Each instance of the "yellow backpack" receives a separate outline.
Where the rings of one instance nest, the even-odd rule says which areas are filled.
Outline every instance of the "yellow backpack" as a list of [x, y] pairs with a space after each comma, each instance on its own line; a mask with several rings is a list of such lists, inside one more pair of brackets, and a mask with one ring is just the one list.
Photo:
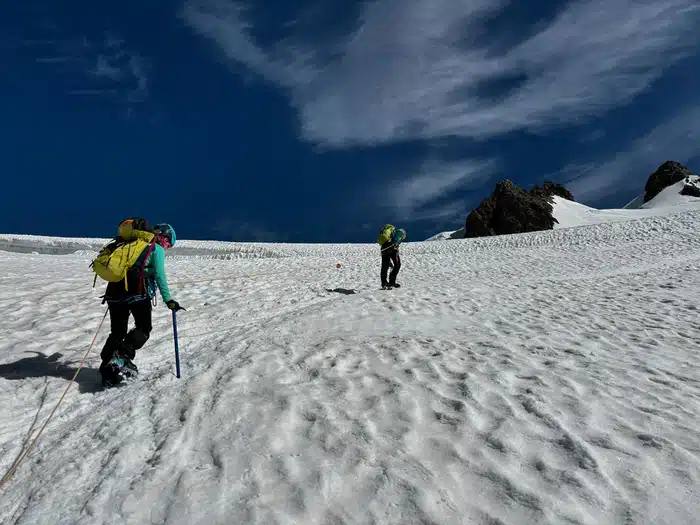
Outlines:
[[380, 246], [392, 240], [392, 236], [395, 230], [394, 226], [390, 224], [386, 224], [380, 231], [379, 235], [377, 239], [377, 242]]
[[101, 250], [90, 266], [95, 274], [94, 287], [98, 276], [108, 282], [115, 282], [124, 281], [125, 289], [129, 290], [126, 277], [128, 272], [139, 260], [146, 250], [148, 251], [143, 259], [144, 266], [153, 248], [155, 235], [151, 231], [146, 220], [138, 218], [132, 218], [121, 222], [118, 228], [118, 236]]

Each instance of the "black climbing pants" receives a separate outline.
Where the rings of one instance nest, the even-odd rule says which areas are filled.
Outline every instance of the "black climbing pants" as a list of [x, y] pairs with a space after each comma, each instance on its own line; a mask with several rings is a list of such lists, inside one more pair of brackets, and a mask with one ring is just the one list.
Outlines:
[[[384, 286], [388, 284], [393, 286], [396, 282], [397, 276], [401, 267], [401, 263], [398, 249], [394, 247], [388, 247], [382, 251], [381, 280], [381, 284]], [[387, 279], [387, 274], [391, 267], [391, 271], [388, 277], [388, 282]]]
[[[152, 307], [150, 298], [130, 304], [116, 303], [109, 304], [111, 331], [101, 353], [102, 364], [105, 365], [112, 357], [117, 350], [130, 359], [134, 359], [135, 351], [143, 347], [149, 338], [152, 327]], [[134, 328], [128, 331], [128, 323], [130, 314], [134, 317]]]

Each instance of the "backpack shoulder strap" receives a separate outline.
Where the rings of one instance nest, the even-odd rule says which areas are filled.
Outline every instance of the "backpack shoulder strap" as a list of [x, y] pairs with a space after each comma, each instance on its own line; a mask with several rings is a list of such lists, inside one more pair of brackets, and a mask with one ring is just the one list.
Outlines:
[[156, 241], [153, 235], [151, 234], [152, 239], [145, 253], [141, 266], [139, 276], [139, 287], [138, 292], [139, 294], [143, 292], [143, 287], [145, 268], [148, 261], [156, 245]]

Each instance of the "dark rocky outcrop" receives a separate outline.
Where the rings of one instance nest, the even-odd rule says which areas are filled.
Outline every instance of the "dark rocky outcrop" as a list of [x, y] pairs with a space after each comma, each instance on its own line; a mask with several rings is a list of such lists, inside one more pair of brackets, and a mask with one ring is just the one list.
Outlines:
[[571, 201], [575, 201], [573, 194], [563, 185], [549, 181], [545, 181], [541, 186], [536, 186], [531, 189], [529, 193], [540, 197], [549, 199], [550, 196], [555, 195]]
[[497, 235], [521, 233], [552, 229], [557, 221], [552, 215], [552, 196], [557, 195], [570, 200], [574, 200], [572, 194], [561, 185], [548, 182], [529, 191], [524, 190], [509, 180], [498, 182], [492, 195], [486, 199], [468, 215], [465, 224], [465, 238]]
[[644, 202], [647, 202], [655, 197], [664, 189], [688, 177], [692, 177], [693, 175], [688, 168], [678, 162], [672, 161], [666, 161], [653, 173], [649, 177], [645, 187]]
[[685, 179], [685, 184], [679, 194], [682, 195], [700, 198], [700, 177], [691, 177]]

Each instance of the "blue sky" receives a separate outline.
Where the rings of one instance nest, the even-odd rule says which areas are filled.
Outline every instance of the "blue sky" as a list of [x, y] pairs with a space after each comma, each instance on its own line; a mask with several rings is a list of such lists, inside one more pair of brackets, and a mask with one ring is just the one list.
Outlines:
[[379, 227], [387, 221], [404, 227], [413, 241], [443, 230], [460, 228], [467, 213], [491, 191], [496, 181], [507, 177], [526, 187], [549, 178], [567, 184], [579, 201], [599, 207], [621, 206], [642, 192], [648, 174], [666, 159], [680, 160], [700, 172], [700, 4], [695, 0], [589, 0], [521, 2], [502, 0], [424, 0], [326, 1], [130, 0], [115, 2], [29, 0], [0, 6], [0, 58], [5, 68], [0, 87], [2, 190], [0, 200], [0, 232], [109, 237], [120, 219], [135, 214], [174, 224], [180, 238], [301, 242], [373, 242]]

